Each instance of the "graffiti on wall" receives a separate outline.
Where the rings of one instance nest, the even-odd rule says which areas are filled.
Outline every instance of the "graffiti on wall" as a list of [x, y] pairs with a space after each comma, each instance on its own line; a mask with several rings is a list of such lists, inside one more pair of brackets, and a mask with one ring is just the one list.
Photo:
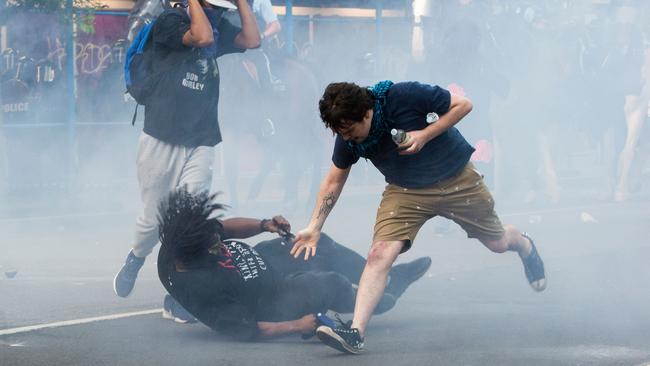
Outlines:
[[77, 67], [77, 72], [80, 74], [86, 74], [91, 75], [100, 73], [110, 65], [112, 61], [112, 54], [113, 44], [97, 44], [90, 42], [87, 43], [77, 43], [76, 46], [75, 58]]

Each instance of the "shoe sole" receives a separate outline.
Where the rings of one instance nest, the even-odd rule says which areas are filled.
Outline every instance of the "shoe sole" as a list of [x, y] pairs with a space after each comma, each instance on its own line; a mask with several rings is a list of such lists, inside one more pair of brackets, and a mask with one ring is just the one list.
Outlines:
[[165, 309], [163, 309], [162, 316], [164, 319], [171, 320], [179, 324], [189, 324], [197, 322], [195, 321], [185, 320], [174, 316], [171, 312]]
[[541, 286], [538, 288], [537, 288], [531, 284], [530, 285], [532, 289], [536, 292], [542, 292], [546, 289], [547, 285], [547, 281], [546, 276], [545, 278], [537, 281], [538, 282], [543, 282]]
[[174, 320], [175, 318], [171, 313], [171, 312], [165, 309], [163, 309], [162, 316], [165, 319], [170, 320]]
[[[548, 277], [545, 270], [544, 277], [540, 279], [531, 283], [529, 283], [530, 287], [536, 292], [542, 292], [546, 289], [548, 282]], [[536, 282], [540, 282], [541, 283], [541, 287], [539, 289], [533, 286], [534, 285], [532, 284]]]
[[337, 350], [344, 353], [353, 354], [359, 354], [363, 351], [361, 350], [350, 347], [338, 334], [336, 334], [330, 327], [322, 326], [317, 329], [316, 334], [320, 341], [328, 346]]

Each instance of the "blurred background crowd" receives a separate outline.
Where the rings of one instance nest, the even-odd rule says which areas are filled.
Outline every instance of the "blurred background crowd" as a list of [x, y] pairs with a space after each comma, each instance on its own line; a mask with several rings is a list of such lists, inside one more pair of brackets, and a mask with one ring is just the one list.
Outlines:
[[[439, 85], [473, 100], [474, 110], [458, 127], [477, 150], [472, 159], [486, 177], [498, 200], [504, 204], [546, 206], [606, 201], [620, 202], [647, 197], [648, 128], [644, 126], [650, 114], [650, 2], [638, 0], [435, 0], [273, 1], [277, 24], [259, 17], [260, 31], [270, 30], [261, 48], [269, 70], [256, 51], [220, 58], [222, 97], [219, 113], [225, 142], [219, 146], [213, 189], [224, 192], [224, 199], [236, 207], [267, 201], [280, 202], [286, 211], [310, 210], [319, 180], [329, 165], [333, 138], [318, 120], [317, 100], [329, 82], [347, 80], [366, 86], [387, 78], [396, 81], [414, 80]], [[137, 205], [136, 182], [133, 159], [142, 117], [131, 127], [135, 103], [124, 98], [123, 66], [129, 27], [148, 1], [90, 1], [74, 9], [66, 7], [71, 1], [62, 0], [61, 6], [50, 12], [33, 1], [0, 3], [0, 216], [46, 214], [72, 210], [112, 210]], [[382, 178], [370, 168], [355, 170], [347, 190], [362, 192], [382, 186]], [[271, 83], [264, 83], [265, 71], [271, 75]]]

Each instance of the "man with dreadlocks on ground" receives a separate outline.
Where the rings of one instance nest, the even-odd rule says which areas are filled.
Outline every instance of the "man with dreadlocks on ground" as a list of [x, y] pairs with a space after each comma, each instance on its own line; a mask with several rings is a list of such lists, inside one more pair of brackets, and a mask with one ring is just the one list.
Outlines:
[[[343, 352], [356, 354], [363, 350], [364, 332], [386, 286], [389, 270], [399, 254], [409, 250], [421, 226], [430, 219], [438, 215], [453, 220], [463, 228], [471, 238], [476, 238], [494, 252], [516, 251], [522, 259], [527, 280], [535, 291], [543, 291], [546, 285], [544, 266], [532, 240], [513, 226], [503, 226], [494, 210], [494, 201], [480, 174], [469, 161], [474, 150], [454, 126], [473, 109], [471, 101], [439, 87], [413, 82], [395, 83], [384, 81], [370, 88], [364, 88], [352, 83], [333, 83], [328, 85], [318, 105], [324, 125], [337, 134], [332, 160], [333, 165], [321, 185], [317, 205], [307, 228], [297, 233], [291, 253], [297, 257], [304, 251], [305, 261], [320, 248], [320, 231], [341, 193], [352, 166], [362, 157], [370, 160], [385, 177], [387, 184], [377, 212], [372, 246], [359, 285], [353, 320], [350, 326], [332, 327], [325, 325], [318, 327], [317, 335], [326, 344]], [[406, 139], [392, 141], [393, 129], [407, 132]]]
[[[268, 220], [245, 218], [220, 219], [214, 212], [224, 207], [214, 202], [214, 196], [207, 193], [192, 194], [183, 188], [169, 195], [169, 200], [161, 204], [159, 222], [161, 247], [157, 264], [160, 279], [169, 294], [191, 314], [210, 328], [240, 340], [272, 337], [295, 333], [313, 335], [317, 326], [325, 322], [333, 323], [327, 318], [317, 317], [313, 314], [330, 310], [338, 312], [350, 312], [354, 309], [355, 290], [365, 263], [365, 258], [322, 234], [319, 244], [322, 253], [309, 262], [297, 260], [290, 256], [290, 223], [280, 215]], [[431, 263], [430, 258], [424, 257], [411, 262], [394, 266], [390, 273], [391, 279], [374, 313], [382, 313], [392, 308], [409, 285], [426, 273]], [[278, 233], [285, 237], [263, 242], [253, 247], [230, 238], [247, 238], [264, 232]]]

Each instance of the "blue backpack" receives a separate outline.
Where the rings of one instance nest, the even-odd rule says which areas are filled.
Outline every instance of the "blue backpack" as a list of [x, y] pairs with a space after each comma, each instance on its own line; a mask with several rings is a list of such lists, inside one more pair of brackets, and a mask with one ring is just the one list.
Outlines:
[[[147, 24], [139, 31], [128, 49], [125, 60], [124, 71], [124, 75], [126, 86], [126, 92], [134, 98], [138, 105], [146, 105], [148, 98], [151, 94], [153, 81], [152, 58], [151, 35], [155, 21]], [[134, 125], [137, 115], [137, 105], [132, 122]]]

